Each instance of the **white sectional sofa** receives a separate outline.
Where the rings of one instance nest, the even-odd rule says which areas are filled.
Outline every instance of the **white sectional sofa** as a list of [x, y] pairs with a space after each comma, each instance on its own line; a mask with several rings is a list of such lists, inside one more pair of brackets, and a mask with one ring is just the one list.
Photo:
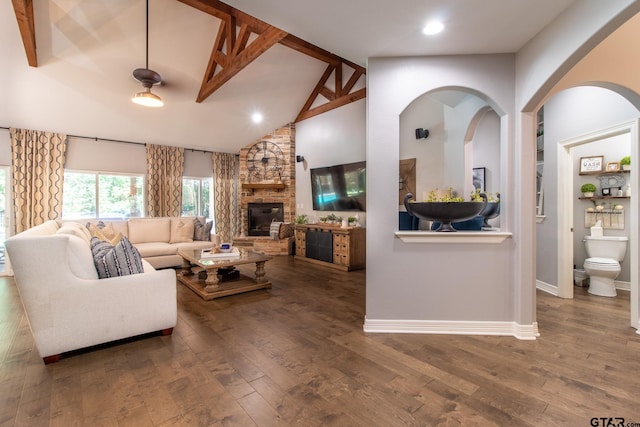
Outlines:
[[171, 333], [177, 320], [176, 274], [174, 269], [155, 270], [149, 262], [142, 260], [143, 273], [99, 279], [94, 262], [85, 226], [78, 223], [61, 225], [55, 221], [49, 221], [8, 239], [5, 244], [14, 272], [15, 278], [38, 350], [45, 363], [56, 362], [62, 353], [152, 332]]
[[[208, 240], [193, 240], [194, 234], [193, 224], [196, 217], [157, 217], [155, 218], [131, 218], [127, 220], [103, 221], [105, 225], [127, 237], [140, 252], [141, 256], [156, 269], [180, 266], [183, 260], [177, 253], [179, 249], [207, 249], [218, 243], [217, 235], [209, 233]], [[206, 218], [198, 217], [199, 221], [204, 224]], [[73, 221], [86, 225], [87, 221]], [[91, 223], [98, 224], [98, 220], [92, 220]]]

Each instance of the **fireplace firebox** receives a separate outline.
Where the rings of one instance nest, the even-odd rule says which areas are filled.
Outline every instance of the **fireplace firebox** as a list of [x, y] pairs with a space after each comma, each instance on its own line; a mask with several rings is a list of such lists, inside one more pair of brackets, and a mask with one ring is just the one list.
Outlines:
[[248, 207], [247, 211], [248, 215], [248, 236], [269, 236], [271, 222], [284, 222], [284, 207], [283, 203], [248, 203]]

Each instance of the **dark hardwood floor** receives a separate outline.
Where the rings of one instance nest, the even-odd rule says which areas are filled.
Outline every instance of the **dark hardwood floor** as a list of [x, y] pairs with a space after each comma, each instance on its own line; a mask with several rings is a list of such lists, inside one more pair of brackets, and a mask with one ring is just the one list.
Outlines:
[[624, 418], [626, 424], [640, 426], [640, 337], [629, 325], [629, 294], [622, 291], [616, 299], [593, 297], [578, 287], [575, 300], [564, 300], [538, 292], [538, 320], [541, 336], [537, 341], [520, 341], [511, 337], [392, 334], [364, 334], [362, 330], [365, 308], [365, 271], [345, 273], [280, 256], [267, 263], [267, 274], [274, 284], [273, 288], [205, 302], [182, 285], [178, 285], [178, 323], [171, 337], [154, 336], [67, 357], [56, 364], [45, 366], [37, 354], [13, 279], [0, 278], [0, 426], [437, 426], [594, 426], [590, 418]]

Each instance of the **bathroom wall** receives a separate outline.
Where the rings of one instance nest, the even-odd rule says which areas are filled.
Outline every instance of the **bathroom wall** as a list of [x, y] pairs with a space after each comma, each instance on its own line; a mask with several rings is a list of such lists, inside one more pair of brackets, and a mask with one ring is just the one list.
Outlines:
[[[553, 286], [557, 286], [557, 261], [558, 257], [557, 238], [558, 229], [557, 214], [557, 143], [561, 141], [621, 124], [638, 118], [639, 114], [638, 110], [624, 98], [612, 91], [597, 87], [585, 86], [565, 90], [552, 97], [544, 106], [544, 144], [545, 150], [544, 179], [544, 210], [545, 218], [543, 222], [536, 225], [536, 279]], [[574, 211], [584, 208], [583, 202], [577, 207], [579, 193], [575, 195]], [[609, 154], [604, 150], [602, 154], [611, 159], [621, 157], [614, 153]], [[584, 226], [582, 222], [574, 225], [574, 229], [579, 232]], [[574, 184], [577, 180], [577, 162], [575, 166], [576, 174]], [[600, 148], [593, 152], [600, 153]]]
[[[571, 149], [571, 154], [576, 175], [573, 180], [574, 209], [574, 265], [581, 269], [587, 256], [583, 240], [585, 235], [590, 235], [590, 228], [585, 228], [585, 208], [594, 207], [593, 201], [581, 200], [577, 197], [582, 195], [580, 191], [581, 185], [588, 182], [594, 184], [600, 191], [600, 181], [594, 175], [577, 175], [580, 157], [598, 156], [603, 154], [605, 163], [611, 161], [618, 161], [624, 156], [630, 154], [630, 134], [625, 134], [584, 144]], [[609, 236], [629, 236], [630, 224], [630, 199], [610, 199], [606, 200], [596, 200], [597, 203], [606, 202], [608, 208], [609, 202], [622, 205], [624, 209], [624, 219], [625, 229], [604, 229], [603, 234]], [[625, 259], [621, 264], [621, 272], [616, 281], [630, 282], [630, 271], [629, 252], [628, 250]], [[629, 183], [630, 173], [620, 174]]]

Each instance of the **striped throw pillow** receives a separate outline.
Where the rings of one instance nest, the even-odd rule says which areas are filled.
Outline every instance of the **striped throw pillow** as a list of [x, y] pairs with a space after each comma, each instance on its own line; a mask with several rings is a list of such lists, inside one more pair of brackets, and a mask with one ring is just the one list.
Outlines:
[[107, 278], [142, 273], [144, 270], [139, 252], [124, 235], [117, 244], [113, 245], [106, 241], [101, 240], [96, 237], [92, 237], [91, 242], [91, 248], [94, 261], [99, 278]]

